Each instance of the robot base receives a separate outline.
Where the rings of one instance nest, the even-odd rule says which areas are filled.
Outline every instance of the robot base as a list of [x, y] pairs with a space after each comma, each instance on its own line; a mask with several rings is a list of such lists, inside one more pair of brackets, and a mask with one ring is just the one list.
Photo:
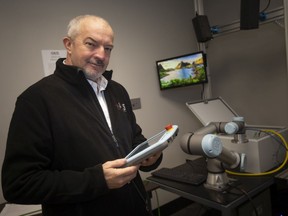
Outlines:
[[222, 191], [226, 189], [227, 189], [229, 183], [231, 179], [229, 178], [225, 172], [221, 173], [208, 173], [206, 183], [204, 185], [205, 188], [214, 190], [218, 191]]

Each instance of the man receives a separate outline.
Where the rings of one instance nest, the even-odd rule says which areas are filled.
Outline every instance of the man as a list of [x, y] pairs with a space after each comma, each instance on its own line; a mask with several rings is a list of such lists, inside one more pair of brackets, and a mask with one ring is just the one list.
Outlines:
[[43, 215], [52, 216], [60, 216], [131, 215], [135, 216], [148, 215], [146, 193], [138, 170], [147, 171], [154, 169], [160, 164], [162, 157], [161, 151], [136, 166], [125, 167], [125, 156], [136, 146], [145, 140], [140, 127], [137, 125], [128, 94], [123, 86], [111, 79], [111, 71], [106, 71], [113, 45], [114, 33], [108, 22], [99, 17], [88, 15], [75, 17], [68, 25], [68, 36], [63, 39], [64, 45], [67, 51], [67, 59], [58, 59], [54, 74], [43, 79], [30, 87], [18, 97], [9, 130], [6, 153], [2, 169], [2, 184], [4, 196], [8, 202], [24, 204], [42, 204]]

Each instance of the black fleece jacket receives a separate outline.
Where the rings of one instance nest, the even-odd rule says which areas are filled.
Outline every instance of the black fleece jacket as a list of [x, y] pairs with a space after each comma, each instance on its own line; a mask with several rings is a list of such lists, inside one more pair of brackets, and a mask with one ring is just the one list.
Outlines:
[[[107, 161], [122, 158], [138, 144], [145, 140], [141, 128], [137, 125], [128, 94], [123, 86], [111, 79], [112, 73], [107, 71], [103, 74], [109, 82], [104, 92], [112, 124], [113, 134], [111, 132], [106, 121], [100, 105], [94, 92], [81, 70], [72, 66], [63, 65], [63, 59], [59, 59], [56, 64], [56, 69], [54, 74], [44, 78], [27, 89], [18, 97], [9, 130], [5, 157], [2, 169], [2, 183], [3, 193], [6, 200], [13, 203], [30, 204], [42, 204], [43, 215], [52, 216], [60, 216], [133, 215], [147, 215], [145, 203], [146, 195], [139, 173], [133, 182], [119, 189], [109, 190], [103, 175], [102, 164]], [[145, 167], [145, 172], [156, 168], [161, 161], [161, 157], [152, 167]]]

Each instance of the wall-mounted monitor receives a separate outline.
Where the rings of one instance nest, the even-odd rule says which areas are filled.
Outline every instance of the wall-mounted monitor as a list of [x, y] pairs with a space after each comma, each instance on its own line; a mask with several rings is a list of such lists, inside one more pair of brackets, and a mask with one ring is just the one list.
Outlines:
[[156, 61], [157, 70], [160, 87], [161, 90], [169, 89], [174, 88], [194, 85], [208, 83], [207, 77], [206, 62], [206, 54], [201, 51], [197, 52], [165, 59]]

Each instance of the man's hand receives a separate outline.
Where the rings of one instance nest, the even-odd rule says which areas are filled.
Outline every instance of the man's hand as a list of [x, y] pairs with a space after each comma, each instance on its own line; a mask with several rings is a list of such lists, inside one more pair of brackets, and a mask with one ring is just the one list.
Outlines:
[[154, 164], [158, 159], [161, 155], [162, 153], [162, 151], [160, 151], [156, 153], [152, 156], [143, 161], [142, 161], [140, 165], [143, 166], [149, 166]]
[[118, 159], [116, 160], [107, 162], [102, 165], [105, 179], [109, 189], [114, 189], [119, 188], [130, 182], [130, 181], [136, 177], [138, 169], [139, 169], [139, 165], [131, 166], [123, 168], [121, 167], [125, 165], [127, 159]]

